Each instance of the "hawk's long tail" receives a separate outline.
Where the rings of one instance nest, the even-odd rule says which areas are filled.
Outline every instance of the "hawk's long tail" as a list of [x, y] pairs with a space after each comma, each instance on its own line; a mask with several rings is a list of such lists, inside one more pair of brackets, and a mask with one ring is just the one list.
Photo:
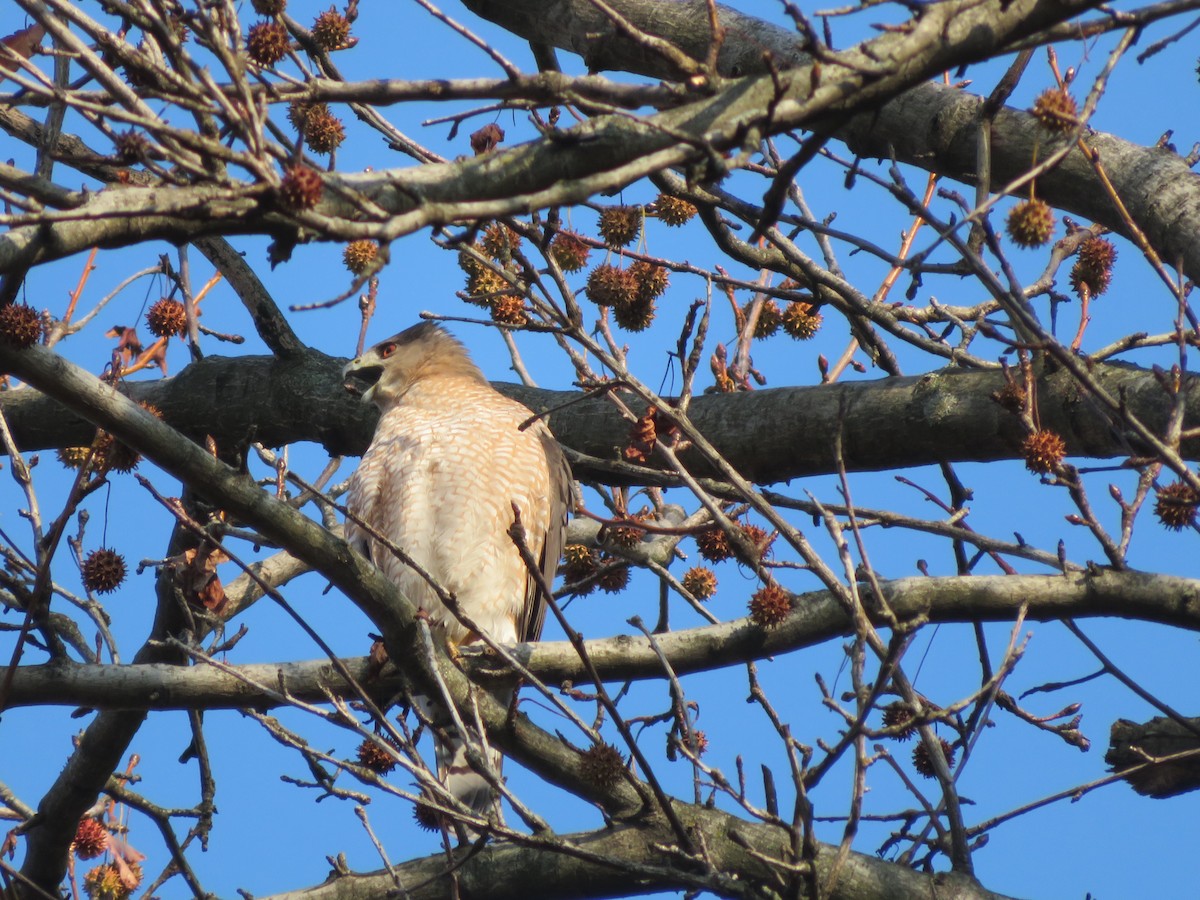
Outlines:
[[[449, 723], [442, 705], [423, 697], [418, 697], [423, 712], [433, 722], [442, 727], [445, 733], [445, 740], [435, 739], [435, 751], [439, 780], [455, 798], [471, 810], [484, 818], [490, 818], [495, 807], [496, 793], [487, 779], [473, 768], [469, 760], [467, 742]], [[497, 749], [489, 747], [487, 757], [491, 768], [498, 778], [502, 768], [502, 757]], [[512, 702], [514, 692], [511, 687], [492, 692], [497, 701], [506, 706]], [[477, 741], [477, 736], [473, 733], [469, 737]]]

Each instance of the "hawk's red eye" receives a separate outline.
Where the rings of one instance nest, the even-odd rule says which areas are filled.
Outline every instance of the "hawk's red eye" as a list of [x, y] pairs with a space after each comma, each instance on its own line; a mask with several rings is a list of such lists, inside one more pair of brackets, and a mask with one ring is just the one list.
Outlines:
[[379, 355], [385, 359], [391, 356], [397, 348], [397, 346], [394, 342], [390, 342], [379, 348]]

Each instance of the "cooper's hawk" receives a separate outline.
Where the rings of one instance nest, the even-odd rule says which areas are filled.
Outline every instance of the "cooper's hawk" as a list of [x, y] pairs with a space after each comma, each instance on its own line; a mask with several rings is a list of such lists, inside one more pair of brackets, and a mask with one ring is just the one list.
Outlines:
[[[571, 481], [564, 455], [541, 420], [522, 431], [519, 426], [531, 418], [530, 410], [494, 390], [457, 340], [436, 324], [423, 323], [384, 340], [344, 367], [346, 389], [379, 406], [381, 414], [374, 437], [351, 482], [347, 507], [355, 515], [393, 543], [457, 599], [461, 612], [498, 643], [538, 640], [544, 616], [544, 601], [508, 532], [514, 518], [513, 503], [520, 511], [528, 548], [540, 562], [547, 583], [552, 582], [562, 546]], [[370, 558], [453, 644], [467, 644], [479, 638], [446, 609], [427, 580], [348, 518], [345, 539]], [[462, 737], [452, 734], [437, 746], [439, 777], [451, 793], [474, 811], [486, 816], [494, 797], [487, 781], [470, 767]], [[430, 718], [446, 720], [434, 703], [417, 698]], [[500, 698], [507, 703], [513, 694], [507, 690]], [[498, 753], [491, 758], [498, 773]]]

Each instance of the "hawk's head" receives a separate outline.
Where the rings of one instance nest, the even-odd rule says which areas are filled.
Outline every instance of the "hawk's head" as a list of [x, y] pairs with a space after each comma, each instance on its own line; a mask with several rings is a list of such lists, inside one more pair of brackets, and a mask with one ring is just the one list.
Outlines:
[[483, 375], [470, 359], [465, 349], [454, 337], [434, 323], [424, 322], [376, 344], [343, 368], [344, 388], [365, 402], [373, 402], [382, 409], [397, 401], [419, 380], [434, 377], [464, 376], [486, 383]]

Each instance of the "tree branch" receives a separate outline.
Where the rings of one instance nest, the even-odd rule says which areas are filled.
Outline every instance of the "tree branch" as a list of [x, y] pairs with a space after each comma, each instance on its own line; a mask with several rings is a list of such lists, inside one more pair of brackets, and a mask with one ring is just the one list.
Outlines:
[[[115, 247], [157, 238], [179, 241], [220, 233], [264, 233], [279, 236], [284, 245], [299, 238], [299, 222], [317, 226], [324, 240], [373, 238], [387, 243], [426, 227], [476, 219], [526, 213], [534, 209], [584, 202], [596, 192], [619, 189], [661, 169], [712, 160], [712, 153], [740, 149], [751, 134], [770, 136], [875, 108], [895, 95], [945, 70], [1001, 51], [1008, 44], [1096, 5], [1095, 0], [985, 0], [982, 4], [957, 1], [927, 7], [913, 30], [887, 33], [859, 47], [825, 58], [819, 68], [807, 63], [789, 71], [737, 80], [713, 96], [641, 120], [606, 115], [526, 144], [464, 161], [353, 175], [325, 174], [324, 198], [313, 211], [295, 218], [276, 210], [267, 184], [161, 187], [151, 191], [106, 189], [68, 213], [40, 216], [37, 224], [17, 225], [0, 237], [0, 273], [19, 270], [95, 247]], [[363, 198], [376, 212], [377, 222], [362, 222]]]
[[[523, 846], [514, 843], [488, 844], [456, 868], [457, 886], [442, 876], [448, 863], [445, 855], [435, 855], [393, 867], [410, 900], [440, 900], [456, 896], [495, 900], [524, 900], [534, 884], [540, 898], [598, 898], [691, 887], [686, 869], [666, 866], [662, 849], [674, 843], [672, 831], [661, 820], [652, 819], [633, 824], [618, 824], [590, 833], [565, 836], [557, 841], [539, 841]], [[702, 837], [712, 868], [746, 884], [772, 883], [765, 859], [785, 861], [784, 865], [804, 865], [792, 857], [787, 830], [747, 822], [718, 811], [680, 805], [680, 814], [689, 830]], [[850, 852], [841, 868], [828, 900], [875, 898], [901, 900], [936, 897], [940, 900], [1002, 900], [970, 878], [950, 873], [924, 873], [865, 854]], [[336, 877], [311, 888], [275, 895], [266, 900], [358, 900], [390, 894], [397, 886], [389, 872]], [[815, 865], [818, 880], [827, 880], [837, 855], [837, 848], [819, 843]]]
[[[1200, 580], [1133, 571], [1100, 571], [1041, 576], [963, 576], [901, 579], [881, 582], [888, 608], [900, 621], [956, 622], [1013, 621], [1023, 607], [1030, 621], [1052, 621], [1064, 618], [1120, 617], [1200, 631]], [[231, 666], [231, 675], [207, 667], [79, 665], [52, 664], [19, 668], [13, 682], [10, 706], [64, 704], [106, 709], [267, 708], [278, 704], [252, 686], [255, 682], [306, 702], [323, 702], [328, 693], [347, 695], [327, 660]], [[625, 635], [586, 641], [587, 655], [605, 682], [664, 678], [663, 657], [678, 676], [709, 671], [802, 649], [853, 633], [853, 624], [845, 608], [826, 590], [797, 596], [792, 614], [777, 627], [765, 630], [742, 618], [719, 624], [655, 635], [658, 652], [645, 637]], [[584, 683], [590, 679], [578, 653], [568, 641], [520, 644], [513, 653], [534, 674], [549, 684]], [[461, 647], [461, 664], [468, 675], [486, 682], [512, 677], [504, 662], [492, 654]], [[358, 681], [367, 683], [370, 671], [365, 657], [345, 661]], [[387, 672], [372, 684], [384, 691], [399, 689]], [[885, 625], [883, 617], [873, 618], [874, 624]]]
[[[692, 422], [745, 477], [763, 485], [836, 470], [833, 448], [840, 430], [848, 471], [871, 471], [956, 461], [1018, 459], [1025, 434], [1019, 421], [990, 398], [1006, 384], [1001, 372], [950, 369], [919, 376], [698, 396], [688, 406]], [[377, 412], [347, 396], [340, 377], [344, 360], [307, 350], [284, 359], [269, 357], [210, 357], [192, 364], [171, 379], [128, 384], [129, 397], [155, 405], [169, 424], [198, 441], [211, 434], [219, 446], [231, 446], [249, 436], [271, 447], [305, 440], [320, 443], [333, 455], [361, 455], [374, 431]], [[629, 424], [608, 400], [580, 398], [580, 393], [551, 391], [500, 383], [495, 387], [538, 412], [553, 411], [547, 420], [558, 441], [587, 459], [574, 465], [576, 477], [613, 483], [662, 482], [651, 460], [641, 470], [617, 465], [617, 450], [628, 441]], [[1067, 372], [1041, 376], [1036, 383], [1041, 425], [1065, 438], [1070, 455], [1116, 459], [1146, 452], [1135, 439], [1117, 430], [1098, 404], [1081, 399], [1077, 385]], [[28, 450], [88, 445], [94, 427], [34, 391], [0, 392], [0, 405], [19, 447]], [[1172, 402], [1151, 370], [1120, 364], [1096, 364], [1089, 373], [1110, 395], [1122, 397], [1126, 408], [1157, 434], [1165, 434]], [[1180, 390], [1187, 407], [1186, 428], [1200, 422], [1200, 378], [1185, 374]], [[1185, 459], [1200, 459], [1200, 439], [1183, 440], [1180, 451]], [[679, 454], [697, 476], [713, 475], [694, 455]]]
[[[983, 98], [942, 84], [923, 83], [832, 130], [858, 156], [899, 161], [974, 186], [979, 168], [977, 149]], [[1200, 245], [1192, 239], [1193, 229], [1185, 224], [1200, 219], [1200, 179], [1176, 153], [1157, 147], [1145, 148], [1101, 132], [1088, 132], [1086, 142], [1101, 155], [1107, 173], [1134, 220], [1169, 267], [1181, 266], [1189, 278], [1200, 279]], [[588, 0], [462, 0], [473, 12], [527, 39], [580, 54], [592, 71], [621, 70], [669, 80], [677, 75], [662, 58], [620, 34]], [[783, 69], [809, 65], [801, 37], [794, 32], [721, 5], [719, 15], [726, 32], [718, 60], [718, 69], [727, 78], [763, 74], [771, 65]], [[707, 0], [683, 0], [666, 5], [650, 0], [609, 0], [611, 6], [641, 30], [667, 39], [691, 57], [704, 60], [711, 37]], [[1101, 224], [1128, 237], [1124, 222], [1098, 187], [1093, 169], [1076, 149], [1054, 169], [1037, 178], [1038, 196], [1053, 206]], [[1001, 185], [1028, 171], [1037, 159], [1046, 155], [1047, 134], [1027, 112], [1003, 107], [989, 124], [992, 131], [990, 185]]]

